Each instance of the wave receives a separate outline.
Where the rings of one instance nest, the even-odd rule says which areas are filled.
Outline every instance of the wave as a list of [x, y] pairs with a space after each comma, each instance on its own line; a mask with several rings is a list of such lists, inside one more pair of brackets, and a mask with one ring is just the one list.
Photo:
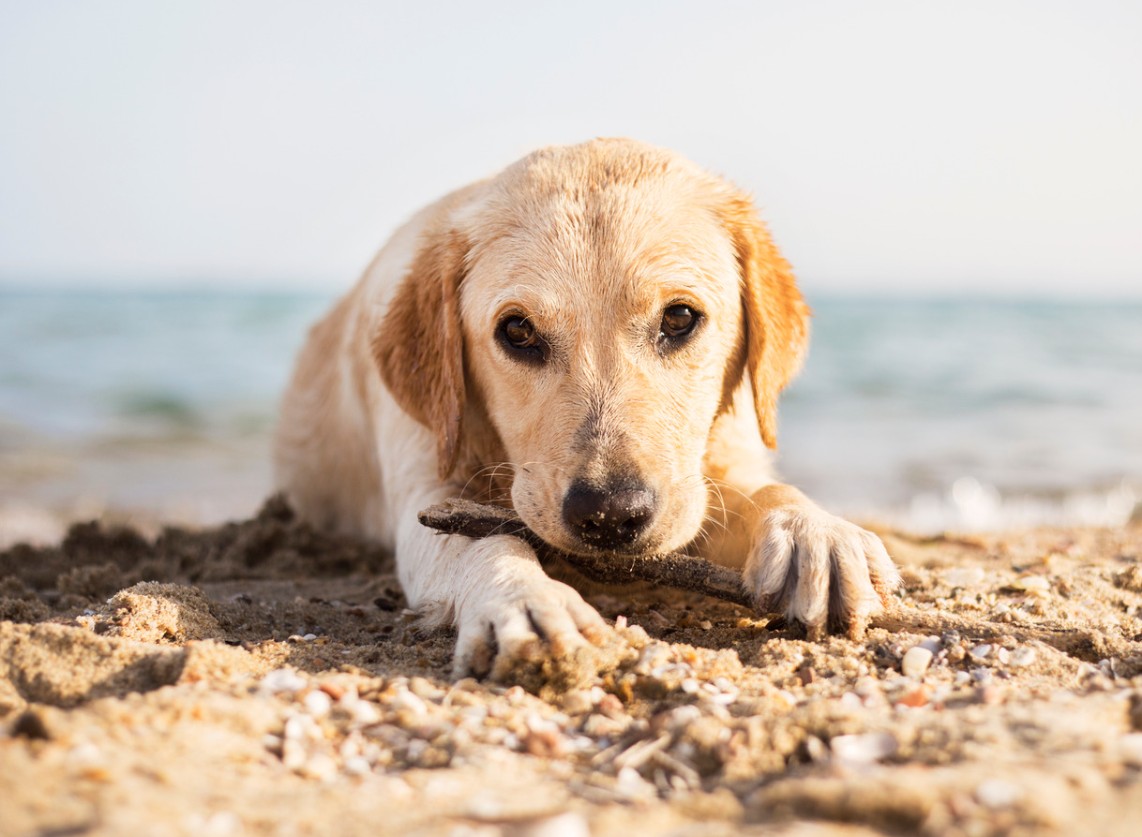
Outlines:
[[969, 475], [955, 480], [943, 493], [919, 492], [902, 506], [865, 515], [874, 517], [891, 526], [920, 534], [934, 534], [947, 531], [996, 531], [1044, 526], [1059, 527], [1121, 527], [1132, 521], [1142, 510], [1139, 504], [1142, 499], [1142, 486], [1125, 479], [1110, 487], [1047, 493], [1021, 492], [1003, 492], [993, 485]]

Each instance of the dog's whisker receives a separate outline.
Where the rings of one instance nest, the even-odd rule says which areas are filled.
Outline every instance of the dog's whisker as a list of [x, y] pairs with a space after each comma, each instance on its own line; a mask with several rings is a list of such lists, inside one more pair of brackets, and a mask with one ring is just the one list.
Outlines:
[[735, 510], [725, 503], [725, 497], [722, 490], [724, 489], [739, 498], [752, 509], [756, 511], [760, 509], [752, 496], [733, 484], [710, 477], [703, 476], [707, 483], [717, 491], [722, 501], [724, 513], [739, 519], [745, 519], [747, 515]]
[[[502, 482], [505, 478], [510, 479], [514, 467], [512, 463], [505, 461], [501, 461], [482, 466], [470, 476], [461, 492], [461, 496], [470, 497], [474, 496], [490, 501], [498, 491], [502, 493], [505, 489], [497, 488], [497, 482]], [[473, 483], [487, 479], [487, 487], [479, 489], [473, 489]]]
[[716, 496], [722, 517], [721, 525], [724, 530], [728, 530], [728, 509], [722, 492], [716, 481], [708, 477], [704, 477], [705, 484], [711, 488]]

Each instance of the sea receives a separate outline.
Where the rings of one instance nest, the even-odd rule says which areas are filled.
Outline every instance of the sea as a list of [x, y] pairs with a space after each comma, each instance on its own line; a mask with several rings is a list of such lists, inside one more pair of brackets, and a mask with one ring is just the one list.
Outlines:
[[[822, 297], [813, 298], [813, 341], [803, 372], [787, 391], [780, 410], [778, 467], [783, 478], [838, 513], [915, 532], [974, 531], [1048, 524], [1118, 526], [1142, 511], [1142, 302], [1093, 302], [976, 298]], [[203, 525], [251, 514], [271, 489], [270, 440], [279, 398], [308, 327], [332, 304], [335, 292], [53, 290], [0, 290], [0, 541], [55, 538], [66, 521], [105, 515]]]

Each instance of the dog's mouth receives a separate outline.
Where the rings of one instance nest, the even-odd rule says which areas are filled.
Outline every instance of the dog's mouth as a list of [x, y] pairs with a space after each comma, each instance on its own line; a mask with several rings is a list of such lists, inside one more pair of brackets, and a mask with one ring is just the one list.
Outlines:
[[521, 520], [539, 540], [555, 551], [577, 556], [596, 558], [611, 556], [624, 559], [651, 557], [664, 551], [667, 533], [660, 532], [655, 526], [632, 537], [624, 533], [617, 537], [599, 533], [593, 528], [589, 528], [583, 533], [571, 531], [564, 525], [549, 526], [535, 525], [521, 516]]
[[593, 545], [573, 538], [558, 542], [553, 542], [544, 536], [542, 540], [555, 550], [577, 556], [594, 558], [612, 556], [618, 558], [645, 558], [652, 557], [660, 553], [662, 540], [658, 538], [622, 545], [606, 547]]

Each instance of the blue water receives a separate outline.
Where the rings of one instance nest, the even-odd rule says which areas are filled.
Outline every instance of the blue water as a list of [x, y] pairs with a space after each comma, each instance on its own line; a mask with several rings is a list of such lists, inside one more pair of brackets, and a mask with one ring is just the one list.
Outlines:
[[946, 523], [976, 526], [1059, 520], [1061, 511], [1075, 522], [1106, 522], [1126, 516], [1142, 477], [1142, 304], [960, 300], [889, 301], [825, 299], [815, 305], [814, 337], [808, 363], [783, 405], [783, 463], [786, 474], [842, 507], [858, 510], [894, 509], [922, 528], [937, 528]]
[[[923, 529], [1012, 525], [1047, 521], [1113, 523], [1128, 518], [1142, 484], [1142, 304], [972, 300], [896, 300], [814, 298], [814, 336], [807, 364], [781, 405], [779, 466], [787, 479], [836, 509]], [[80, 499], [99, 508], [122, 506], [162, 513], [196, 503], [207, 519], [247, 513], [269, 487], [268, 450], [276, 403], [306, 329], [331, 304], [331, 293], [150, 293], [116, 292], [48, 293], [0, 291], [0, 502], [42, 503], [65, 509]]]

